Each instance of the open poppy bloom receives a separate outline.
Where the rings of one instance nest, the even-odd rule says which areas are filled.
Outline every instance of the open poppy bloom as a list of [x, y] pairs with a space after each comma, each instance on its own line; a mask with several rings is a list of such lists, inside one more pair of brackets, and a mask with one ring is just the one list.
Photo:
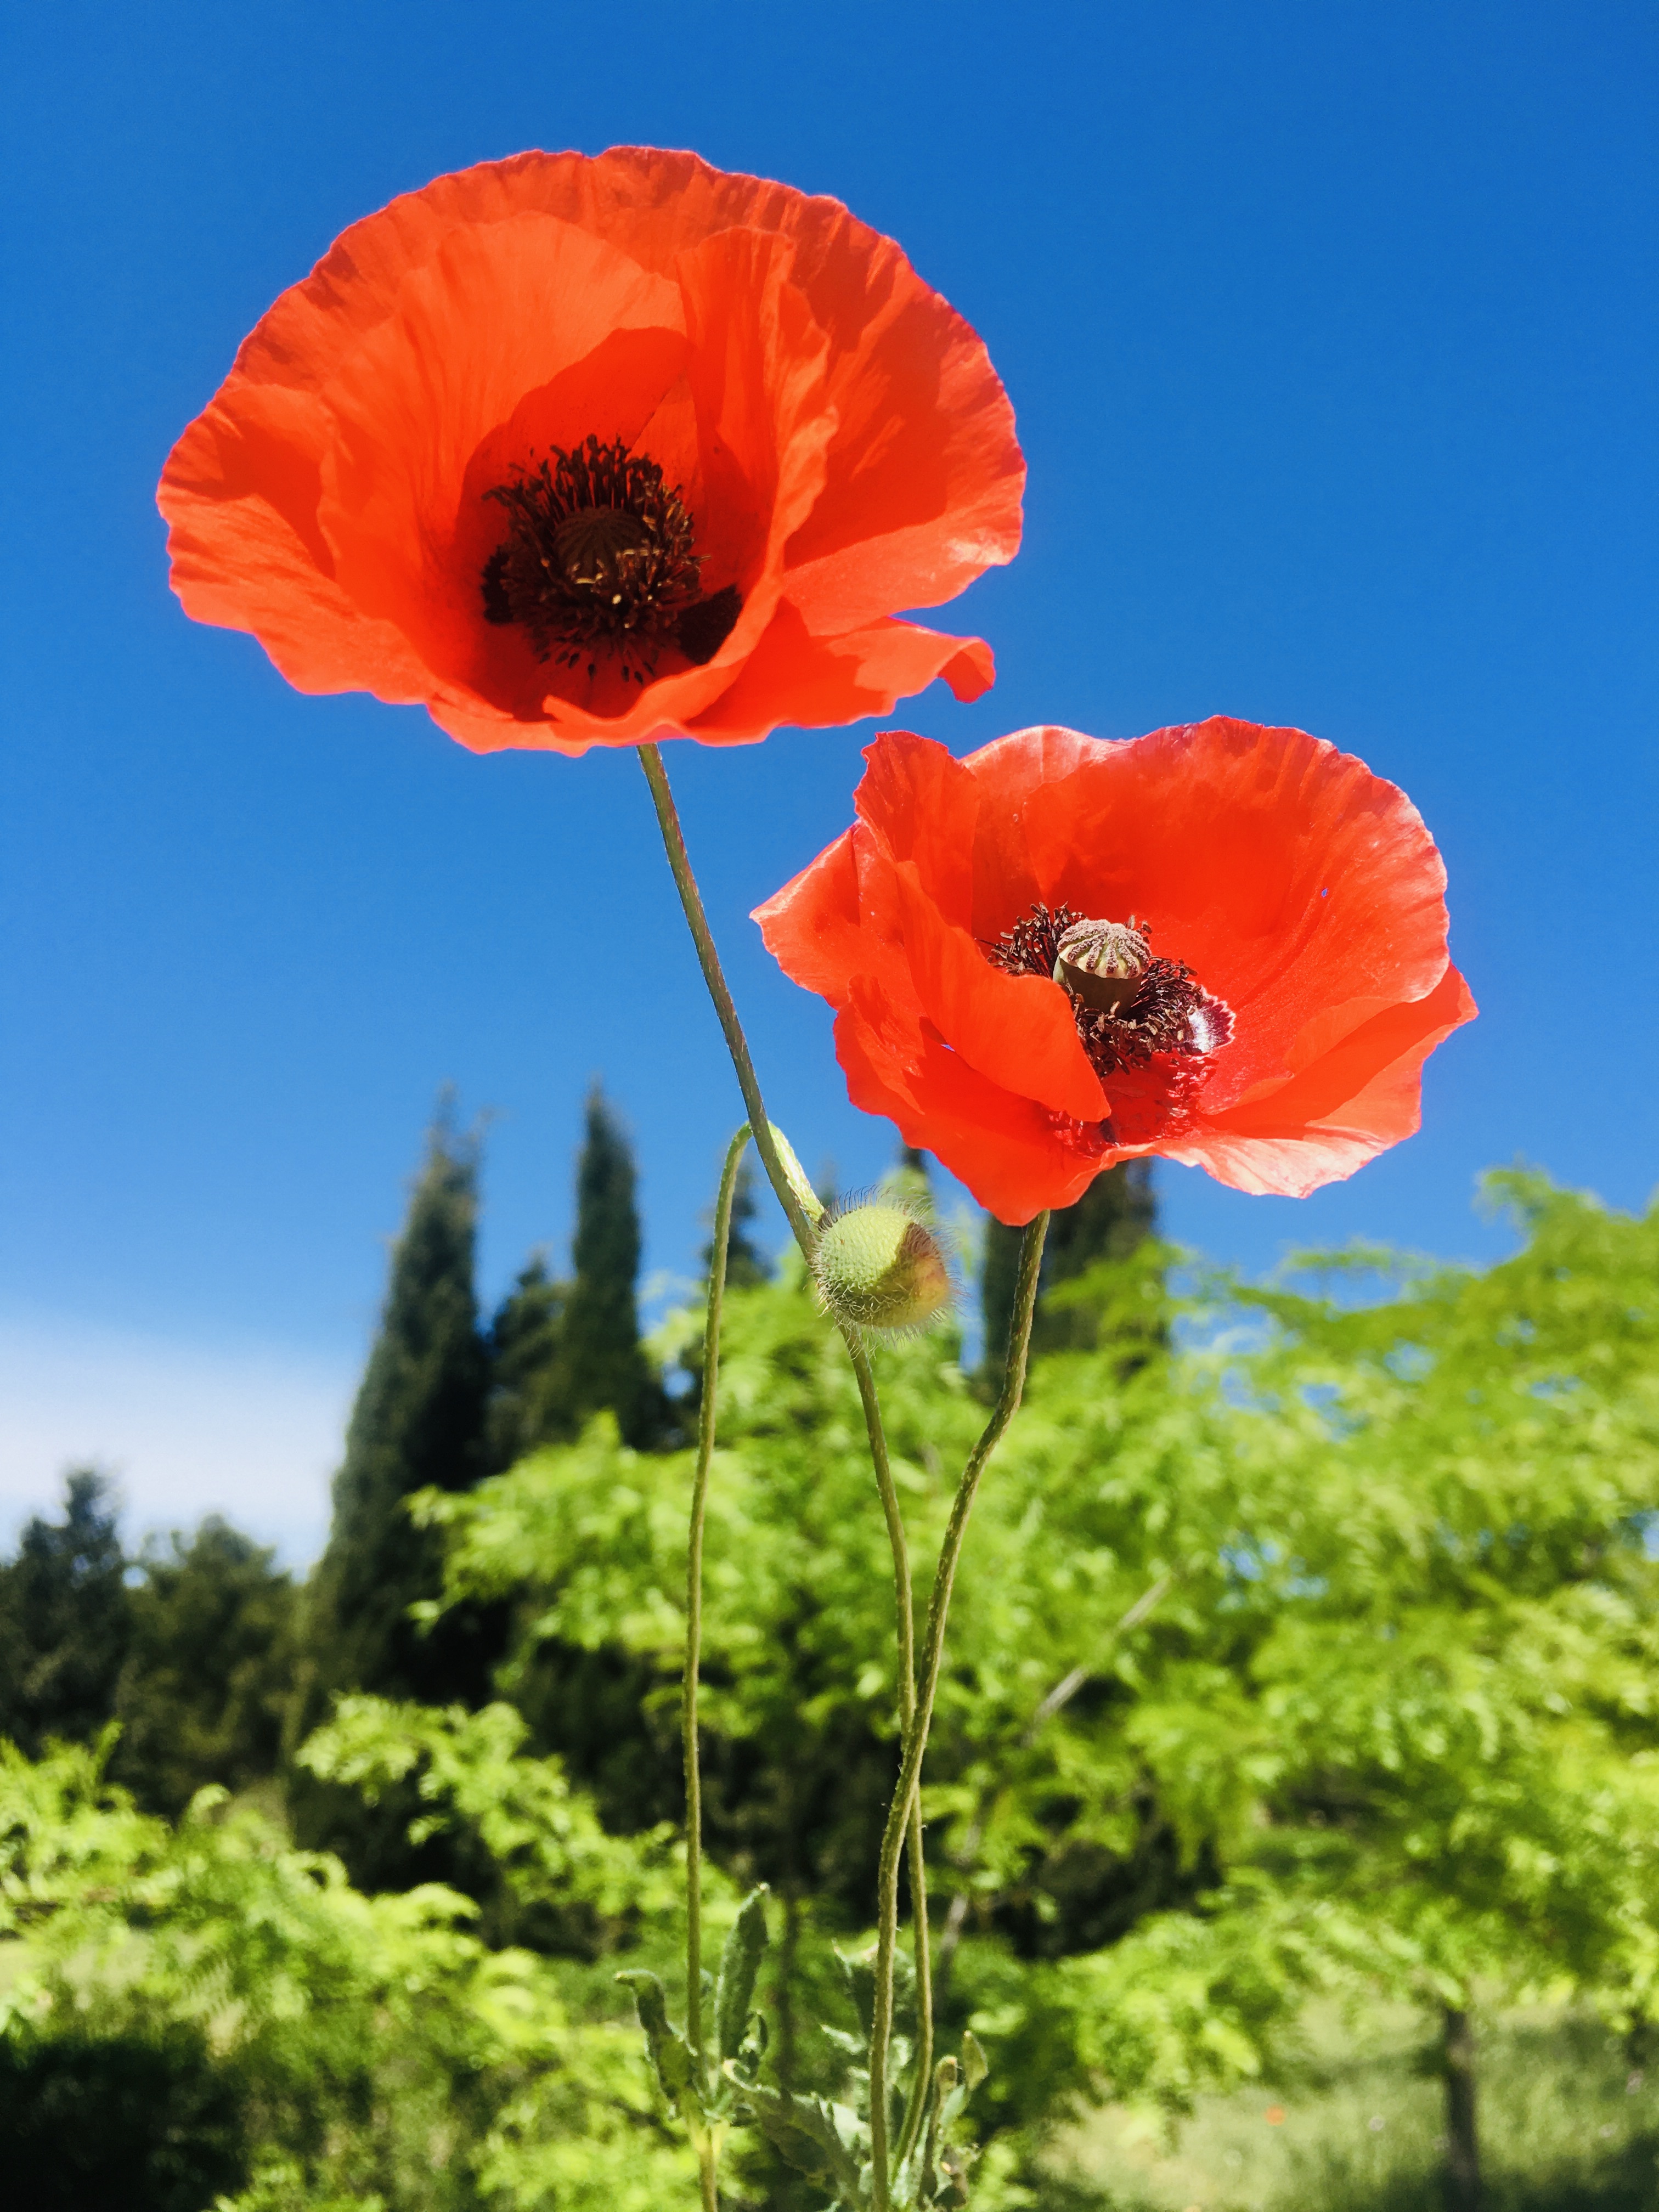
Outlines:
[[908, 1144], [933, 1152], [994, 1214], [1012, 1224], [1076, 1200], [1097, 1174], [1125, 1157], [1152, 1153], [1202, 1166], [1220, 1181], [1249, 1192], [1302, 1195], [1352, 1170], [1419, 1127], [1421, 1066], [1433, 1047], [1476, 1012], [1466, 983], [1449, 961], [1443, 863], [1406, 795], [1353, 758], [1303, 732], [1218, 719], [1113, 744], [1054, 726], [1024, 730], [957, 762], [939, 744], [903, 732], [884, 733], [867, 750], [854, 827], [756, 913], [769, 948], [788, 975], [836, 1007], [836, 1045], [854, 1104], [893, 1119]]
[[780, 724], [830, 725], [884, 711], [941, 673], [960, 698], [978, 696], [994, 675], [989, 648], [893, 618], [899, 610], [941, 604], [1018, 549], [1024, 471], [1008, 400], [975, 332], [918, 277], [899, 249], [828, 199], [712, 169], [691, 155], [621, 148], [597, 157], [532, 153], [443, 177], [348, 229], [308, 279], [284, 293], [246, 341], [222, 389], [173, 450], [160, 484], [176, 592], [195, 618], [254, 633], [288, 680], [311, 693], [365, 690], [387, 702], [422, 702], [444, 730], [476, 751], [519, 745], [574, 752], [678, 733], [719, 744], [756, 740]]

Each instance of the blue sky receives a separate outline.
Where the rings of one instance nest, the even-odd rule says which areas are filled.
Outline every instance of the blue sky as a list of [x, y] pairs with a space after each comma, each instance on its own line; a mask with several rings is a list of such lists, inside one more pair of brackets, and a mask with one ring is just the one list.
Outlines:
[[[1000, 684], [971, 709], [936, 687], [896, 717], [961, 750], [1039, 719], [1116, 737], [1217, 711], [1301, 725], [1360, 754], [1417, 799], [1449, 860], [1455, 950], [1484, 1011], [1431, 1062], [1419, 1137], [1305, 1206], [1245, 1198], [1176, 1169], [1161, 1184], [1171, 1234], [1255, 1269], [1291, 1242], [1369, 1235], [1475, 1256], [1500, 1248], [1469, 1207], [1478, 1169], [1521, 1155], [1631, 1206], [1659, 1180], [1655, 931], [1655, 16], [1638, 4], [1346, 5], [663, 7], [317, 5], [281, 5], [15, 9], [0, 42], [7, 95], [0, 624], [7, 720], [0, 786], [0, 1519], [51, 1498], [65, 1452], [97, 1452], [125, 1474], [138, 1520], [218, 1504], [304, 1553], [424, 1123], [442, 1081], [489, 1121], [483, 1286], [497, 1292], [532, 1244], [562, 1248], [580, 1094], [599, 1072], [636, 1133], [653, 1274], [687, 1273], [736, 1098], [673, 904], [632, 756], [469, 757], [414, 711], [291, 694], [248, 639], [189, 624], [169, 596], [152, 488], [172, 440], [209, 398], [251, 324], [351, 220], [444, 170], [524, 148], [659, 143], [836, 196], [888, 233], [981, 331], [1013, 399], [1031, 472], [1024, 552], [950, 611], [995, 645]], [[893, 1137], [847, 1105], [823, 1010], [772, 969], [745, 915], [844, 825], [870, 726], [722, 753], [674, 746], [668, 761], [775, 1118], [848, 1184], [880, 1173]]]

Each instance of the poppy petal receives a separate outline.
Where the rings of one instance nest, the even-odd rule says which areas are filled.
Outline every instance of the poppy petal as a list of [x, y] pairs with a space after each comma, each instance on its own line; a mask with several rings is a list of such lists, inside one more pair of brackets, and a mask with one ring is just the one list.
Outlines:
[[1243, 1190], [1297, 1196], [1350, 1175], [1381, 1152], [1416, 1133], [1421, 1120], [1421, 1070], [1430, 1053], [1460, 1025], [1475, 1018], [1478, 1010], [1462, 975], [1449, 964], [1439, 985], [1422, 1000], [1385, 1010], [1271, 1097], [1215, 1115], [1203, 1114], [1200, 1135], [1169, 1155], [1205, 1166], [1219, 1179]]
[[907, 1141], [937, 1153], [984, 1206], [1008, 1223], [1023, 1224], [1044, 1207], [1070, 1205], [1117, 1155], [1084, 1128], [1060, 1134], [1054, 1116], [973, 1069], [933, 1034], [896, 1027], [880, 995], [860, 985], [853, 1006], [835, 1024], [836, 1049], [854, 1105], [892, 1119]]
[[781, 726], [823, 728], [890, 713], [900, 697], [912, 696], [941, 675], [959, 701], [977, 698], [994, 680], [991, 650], [982, 641], [948, 636], [916, 625], [890, 619], [832, 639], [811, 636], [798, 608], [786, 596], [733, 683], [710, 706], [687, 717], [680, 726], [684, 734], [713, 744], [750, 743]]

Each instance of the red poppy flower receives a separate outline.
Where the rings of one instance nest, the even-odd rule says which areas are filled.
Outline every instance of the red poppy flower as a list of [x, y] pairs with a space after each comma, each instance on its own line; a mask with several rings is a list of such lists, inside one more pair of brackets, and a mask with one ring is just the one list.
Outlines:
[[1024, 471], [1008, 400], [975, 332], [915, 275], [900, 250], [829, 199], [712, 169], [691, 155], [618, 148], [599, 157], [532, 153], [443, 177], [348, 229], [309, 278], [283, 295], [242, 346], [228, 379], [170, 455], [160, 487], [178, 595], [195, 618], [252, 632], [297, 688], [422, 703], [447, 732], [477, 751], [518, 745], [574, 752], [679, 732], [719, 744], [756, 740], [780, 724], [830, 725], [884, 711], [941, 673], [959, 697], [976, 697], [994, 678], [988, 647], [893, 619], [897, 610], [940, 604], [1018, 548]]
[[788, 975], [836, 1007], [836, 1047], [855, 1104], [892, 1118], [908, 1143], [933, 1152], [997, 1217], [1013, 1224], [1075, 1200], [1099, 1171], [1127, 1156], [1153, 1152], [1190, 1164], [1243, 1190], [1300, 1195], [1344, 1176], [1419, 1127], [1421, 1066], [1431, 1049], [1476, 1009], [1448, 953], [1443, 866], [1421, 818], [1402, 793], [1329, 744], [1297, 732], [1218, 719], [1115, 744], [1048, 726], [1018, 732], [958, 762], [930, 739], [890, 732], [867, 748], [854, 827], [756, 913], [768, 945]]

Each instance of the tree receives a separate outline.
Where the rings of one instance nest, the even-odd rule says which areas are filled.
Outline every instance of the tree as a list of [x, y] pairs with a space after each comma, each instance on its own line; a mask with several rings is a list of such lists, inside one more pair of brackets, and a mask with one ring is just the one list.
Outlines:
[[635, 1296], [642, 1242], [635, 1196], [635, 1170], [626, 1135], [596, 1084], [586, 1102], [583, 1144], [578, 1157], [572, 1279], [556, 1280], [538, 1257], [524, 1270], [495, 1316], [489, 1340], [491, 1376], [485, 1455], [490, 1471], [501, 1471], [542, 1444], [573, 1439], [593, 1412], [611, 1409], [626, 1441], [642, 1449], [657, 1442], [670, 1426], [668, 1405], [641, 1345]]
[[[1512, 1211], [1525, 1240], [1515, 1257], [1482, 1273], [1405, 1266], [1374, 1252], [1337, 1260], [1320, 1294], [1260, 1296], [1275, 1327], [1231, 1425], [1235, 1461], [1271, 1510], [1240, 1536], [1267, 1629], [1249, 1667], [1249, 1705], [1229, 1722], [1241, 1759], [1259, 1759], [1273, 1820], [1258, 1835], [1257, 1862], [1309, 1915], [1337, 1907], [1363, 1922], [1378, 1960], [1429, 2009], [1445, 2085], [1449, 2195], [1462, 2212], [1480, 2200], [1473, 2018], [1479, 1994], [1576, 1988], [1622, 2027], [1645, 2026], [1659, 2007], [1659, 1726], [1651, 1691], [1659, 1650], [1659, 1565], [1648, 1537], [1659, 1480], [1659, 1206], [1634, 1220], [1527, 1173], [1488, 1177], [1488, 1197]], [[1395, 1297], [1356, 1303], [1354, 1286], [1394, 1275]]]
[[89, 1741], [110, 1718], [131, 1630], [131, 1607], [125, 1580], [126, 1567], [109, 1481], [94, 1469], [82, 1469], [65, 1477], [64, 1520], [55, 1524], [35, 1516], [24, 1528], [15, 1559], [0, 1568], [0, 1733], [33, 1754], [50, 1739]]
[[[429, 1630], [416, 1624], [410, 1608], [437, 1595], [442, 1568], [434, 1538], [410, 1518], [404, 1502], [419, 1489], [464, 1492], [483, 1472], [489, 1363], [474, 1295], [477, 1149], [441, 1115], [433, 1128], [402, 1233], [394, 1249], [381, 1324], [349, 1419], [343, 1462], [335, 1479], [331, 1535], [306, 1597], [307, 1675], [295, 1707], [296, 1739], [325, 1717], [331, 1696], [348, 1691], [479, 1705], [488, 1697], [504, 1632], [499, 1613], [464, 1607]], [[291, 1794], [297, 1829], [308, 1842], [342, 1850], [360, 1881], [389, 1881], [410, 1873], [398, 1811], [367, 1825], [357, 1801], [295, 1777]]]
[[[1198, 1349], [1172, 1334], [1163, 1251], [1150, 1239], [1065, 1284], [1066, 1299], [1094, 1308], [1100, 1346], [1041, 1358], [969, 1529], [925, 1790], [945, 2026], [971, 2011], [1000, 2022], [979, 2108], [1002, 2124], [1031, 2120], [1102, 2080], [1178, 2107], [1200, 2087], [1263, 2066], [1315, 1988], [1413, 1994], [1427, 2007], [1462, 2170], [1477, 2172], [1468, 2014], [1474, 1990], [1576, 1990], [1622, 2023], [1659, 2012], [1659, 1735], [1653, 1713], [1659, 1567], [1645, 1540], [1659, 1477], [1659, 1212], [1634, 1223], [1542, 1185], [1524, 1184], [1525, 1250], [1484, 1275], [1416, 1268], [1382, 1254], [1338, 1256], [1329, 1297], [1231, 1290], [1188, 1308]], [[860, 1930], [894, 1730], [890, 1580], [849, 1375], [793, 1260], [774, 1285], [730, 1300], [708, 1513], [703, 1702], [708, 1838], [735, 1879], [769, 1878], [809, 1935]], [[643, 1670], [631, 1728], [619, 1713], [599, 1752], [607, 1790], [630, 1743], [636, 1788], [655, 1771], [659, 1795], [607, 1805], [629, 1826], [672, 1811], [686, 1459], [632, 1458], [600, 1431], [429, 1511], [450, 1526], [455, 1593], [526, 1591], [530, 1635]], [[948, 1505], [948, 1474], [982, 1421], [940, 1334], [881, 1352], [887, 1430], [916, 1559], [926, 1557]], [[1132, 1328], [1146, 1349], [1126, 1374], [1119, 1347]]]
[[[1651, 1685], [1659, 1650], [1659, 1565], [1647, 1538], [1659, 1480], [1659, 1208], [1633, 1220], [1528, 1176], [1490, 1179], [1525, 1231], [1522, 1250], [1483, 1273], [1411, 1264], [1383, 1251], [1303, 1257], [1297, 1272], [1316, 1290], [1238, 1290], [1191, 1317], [1216, 1346], [1170, 1364], [1184, 1380], [1149, 1431], [1129, 1417], [1152, 1373], [1115, 1398], [1088, 1358], [1039, 1363], [1030, 1406], [999, 1459], [998, 1488], [1042, 1500], [1030, 1523], [999, 1533], [994, 1582], [966, 1581], [952, 1639], [963, 1653], [943, 1753], [962, 1758], [948, 1855], [963, 1868], [980, 1924], [1006, 1927], [1034, 1874], [1054, 1888], [1064, 1854], [1108, 1848], [1137, 1791], [1202, 1883], [1184, 1929], [1161, 1915], [1131, 1926], [1109, 1950], [1057, 1962], [1091, 2027], [1079, 2041], [1095, 2068], [1131, 2080], [1159, 2027], [1158, 1984], [1235, 1956], [1250, 1960], [1262, 2013], [1217, 2024], [1254, 2035], [1321, 1976], [1414, 1996], [1423, 2004], [1446, 2095], [1448, 2183], [1460, 2212], [1480, 2197], [1473, 2021], [1480, 1996], [1577, 1992], [1621, 2027], [1644, 2025], [1659, 2008], [1659, 1741]], [[1082, 1594], [1092, 1565], [1138, 1561], [1146, 1590], [1115, 1622]], [[995, 1691], [1044, 1652], [1050, 1687], [1007, 1702]], [[978, 1650], [975, 1610], [990, 1598], [1006, 1626]], [[1253, 1310], [1255, 1349], [1240, 1352], [1237, 1323]]]
[[563, 1325], [571, 1285], [550, 1277], [544, 1261], [537, 1256], [522, 1270], [495, 1315], [489, 1334], [490, 1387], [486, 1419], [485, 1459], [489, 1472], [502, 1472], [541, 1443], [567, 1437], [573, 1430], [568, 1411]]
[[[517, 1717], [500, 1705], [465, 1717], [352, 1698], [319, 1741], [328, 1771], [401, 1794], [428, 1821], [483, 1832], [506, 1881], [574, 1937], [556, 1956], [488, 1947], [466, 1897], [430, 1884], [405, 1895], [367, 1895], [349, 1886], [339, 1862], [298, 1850], [258, 1807], [197, 1805], [175, 1824], [143, 1813], [104, 1778], [100, 1750], [63, 1748], [36, 1765], [0, 1745], [0, 1942], [7, 1960], [6, 2003], [0, 2009], [0, 2137], [6, 2149], [7, 2201], [70, 2212], [342, 2212], [364, 2205], [391, 2212], [657, 2212], [695, 2195], [695, 2172], [654, 2112], [638, 2031], [614, 1970], [641, 1957], [669, 1972], [682, 1936], [673, 1866], [661, 1841], [611, 1838], [556, 1768], [519, 1756]], [[715, 1887], [714, 1917], [729, 1918], [730, 1904]]]
[[635, 1201], [635, 1168], [628, 1139], [597, 1084], [586, 1101], [584, 1143], [578, 1164], [576, 1224], [573, 1244], [574, 1277], [563, 1316], [562, 1346], [566, 1414], [574, 1425], [601, 1407], [612, 1409], [625, 1443], [640, 1448], [651, 1443], [663, 1423], [661, 1395], [641, 1345], [635, 1297], [642, 1238]]
[[274, 1565], [274, 1554], [216, 1516], [209, 1516], [188, 1540], [179, 1532], [145, 1550], [131, 1596], [131, 1636], [113, 1703], [122, 1729], [111, 1771], [148, 1808], [177, 1815], [199, 1789], [214, 1783], [238, 1791], [277, 1773], [297, 1654], [295, 1631], [296, 1594], [290, 1577]]
[[[1145, 1240], [1157, 1234], [1157, 1202], [1149, 1159], [1123, 1161], [1097, 1177], [1077, 1202], [1053, 1213], [1046, 1242], [1032, 1346], [1033, 1352], [1072, 1348], [1094, 1348], [1099, 1317], [1086, 1305], [1054, 1302], [1048, 1294], [1060, 1284], [1079, 1279], [1103, 1261], [1127, 1259]], [[1013, 1305], [1021, 1231], [988, 1217], [981, 1258], [981, 1301], [984, 1330], [981, 1382], [993, 1389], [1000, 1381]]]

